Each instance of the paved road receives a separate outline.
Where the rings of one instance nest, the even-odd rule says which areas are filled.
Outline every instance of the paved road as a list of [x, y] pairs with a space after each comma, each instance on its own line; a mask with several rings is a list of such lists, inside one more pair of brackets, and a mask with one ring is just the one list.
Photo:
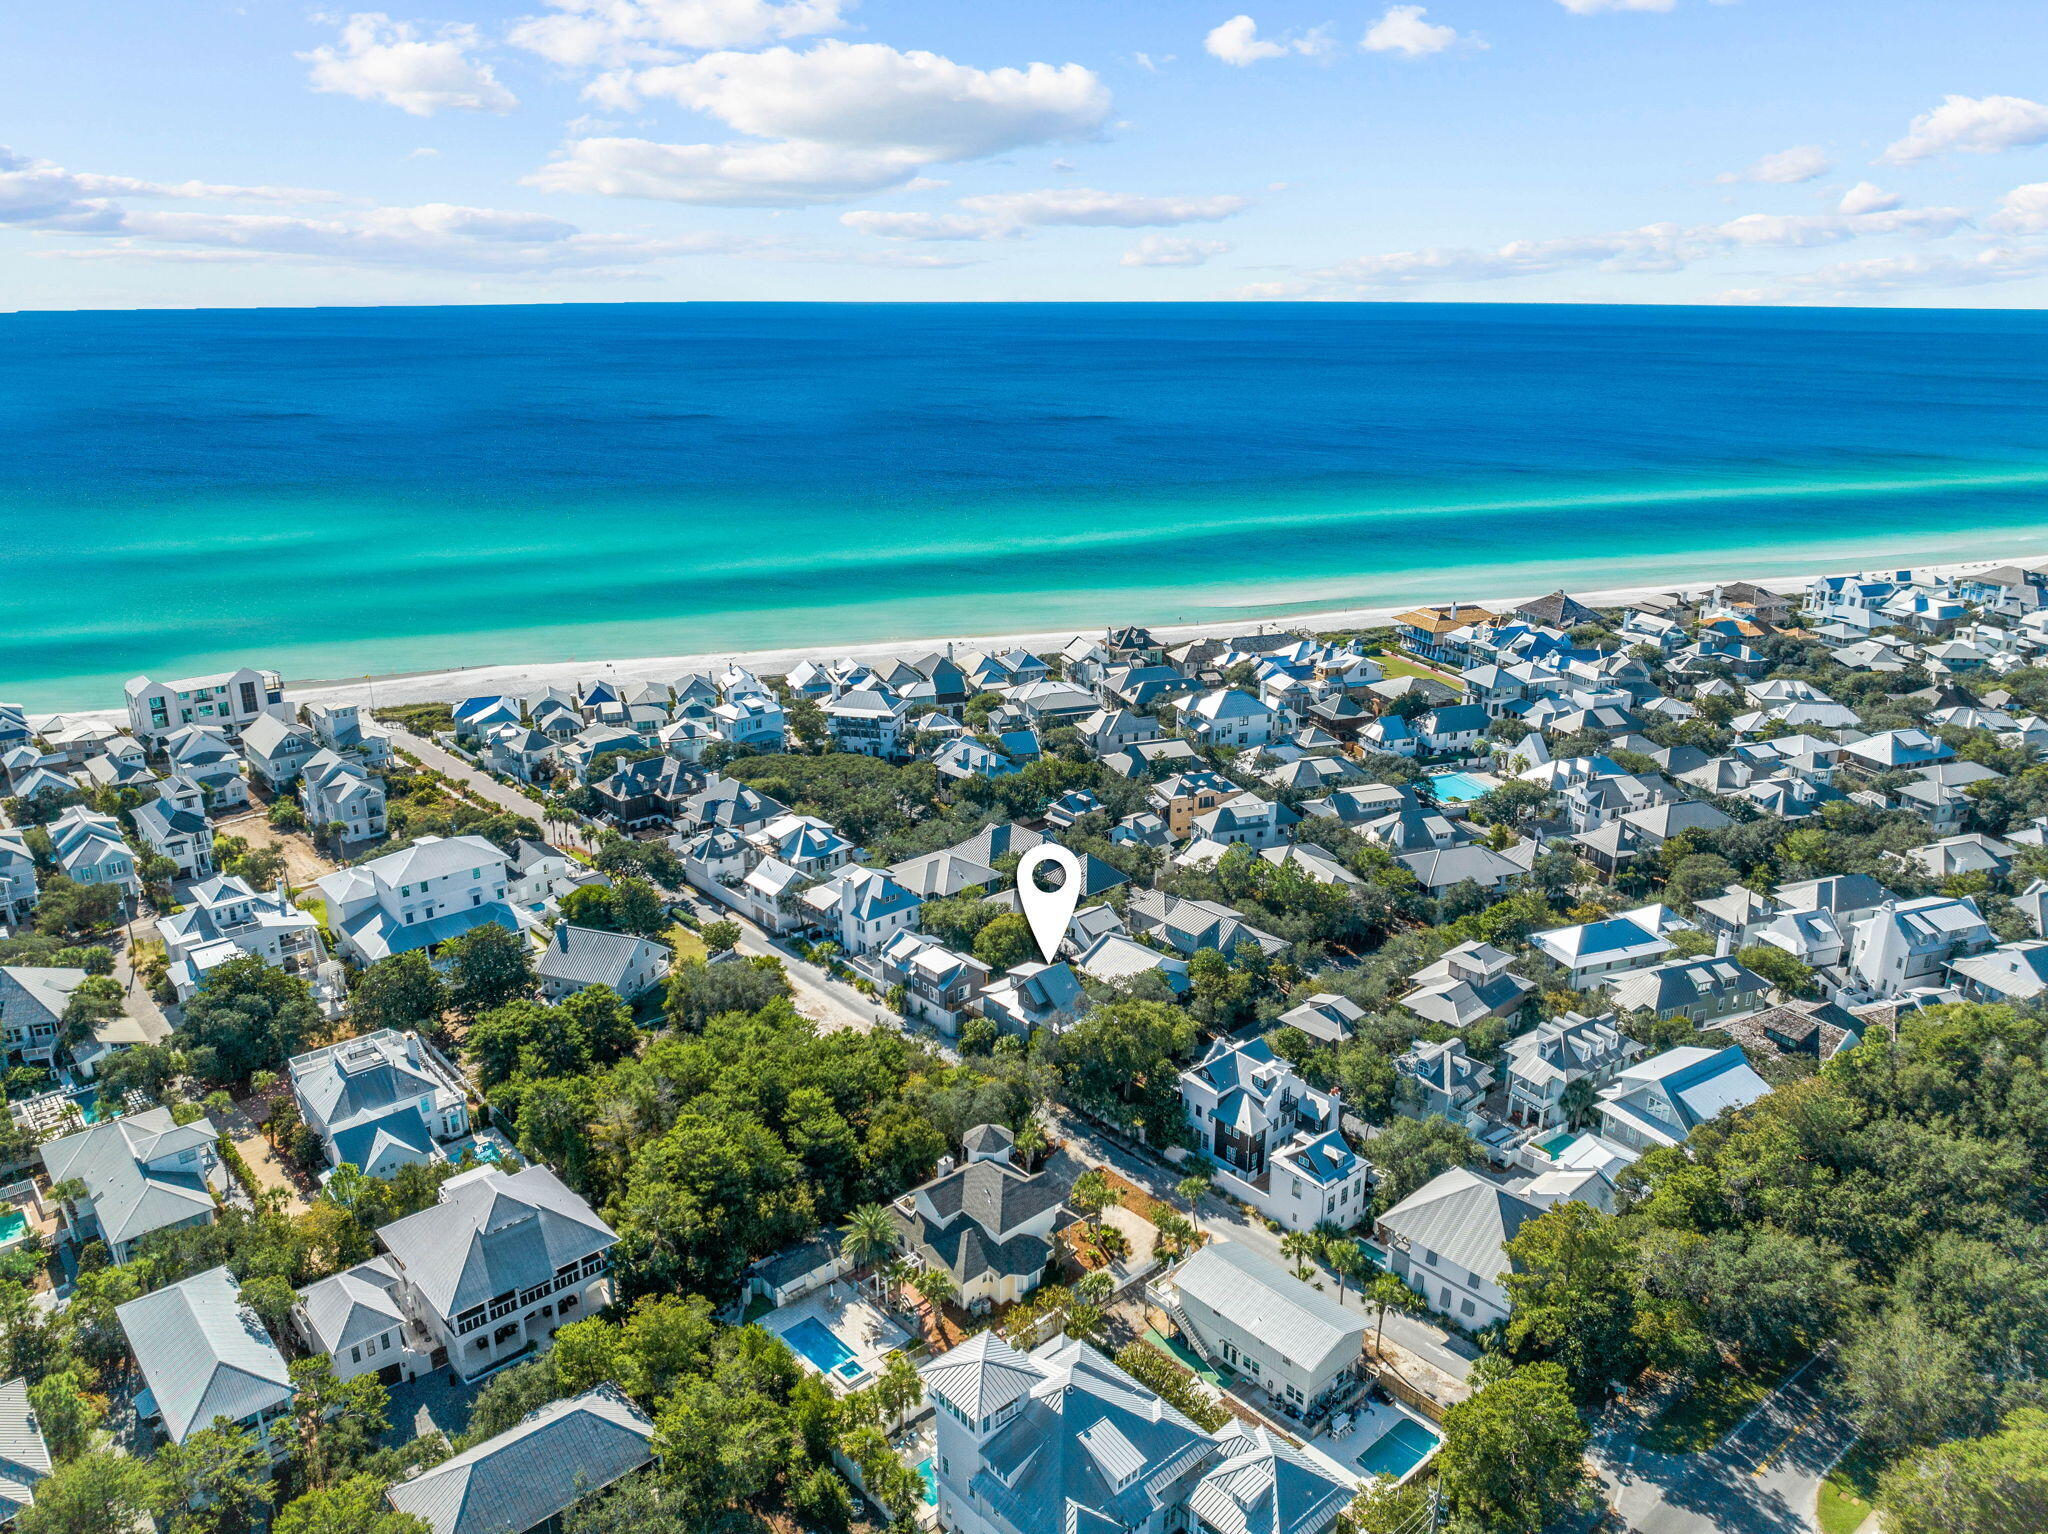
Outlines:
[[1627, 1431], [1597, 1441], [1592, 1455], [1607, 1501], [1633, 1534], [1818, 1534], [1816, 1506], [1820, 1484], [1852, 1440], [1853, 1432], [1828, 1390], [1833, 1366], [1825, 1361], [1808, 1367], [1777, 1391], [1715, 1449], [1695, 1456], [1664, 1456], [1638, 1447]]
[[[1053, 1104], [1046, 1112], [1058, 1136], [1067, 1142], [1076, 1173], [1083, 1165], [1111, 1168], [1155, 1196], [1179, 1208], [1184, 1202], [1173, 1189], [1182, 1174], [1163, 1163], [1125, 1149], [1107, 1139], [1078, 1117]], [[1385, 1319], [1385, 1337], [1456, 1380], [1464, 1380], [1478, 1351], [1469, 1343], [1415, 1317], [1389, 1312]], [[1214, 1237], [1241, 1242], [1276, 1264], [1292, 1268], [1280, 1253], [1278, 1236], [1219, 1197], [1204, 1198], [1199, 1214], [1201, 1227]], [[1371, 1317], [1355, 1289], [1347, 1287], [1341, 1303]], [[1330, 1298], [1337, 1298], [1336, 1278], [1325, 1270], [1320, 1277]]]
[[[404, 749], [426, 765], [461, 783], [487, 801], [510, 813], [541, 821], [541, 809], [538, 803], [523, 793], [500, 782], [435, 742], [394, 724], [385, 723], [382, 727], [390, 733], [394, 746]], [[588, 847], [590, 843], [584, 828], [571, 823], [566, 829], [553, 825], [547, 828], [551, 834], [565, 834], [570, 845]]]

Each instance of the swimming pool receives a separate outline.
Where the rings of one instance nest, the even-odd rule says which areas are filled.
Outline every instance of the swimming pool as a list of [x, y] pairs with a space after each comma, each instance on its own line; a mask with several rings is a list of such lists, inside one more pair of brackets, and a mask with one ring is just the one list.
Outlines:
[[1540, 1142], [1537, 1148], [1550, 1157], [1554, 1159], [1578, 1138], [1577, 1133], [1569, 1130], [1561, 1130]]
[[780, 1334], [784, 1341], [822, 1373], [850, 1380], [858, 1376], [861, 1371], [856, 1356], [840, 1337], [815, 1316], [808, 1316]]
[[0, 1216], [0, 1248], [19, 1239], [27, 1230], [27, 1220], [25, 1212], [19, 1206], [10, 1206]]
[[1360, 1470], [1398, 1480], [1423, 1461], [1440, 1443], [1438, 1435], [1412, 1418], [1402, 1416], [1355, 1461]]
[[1493, 785], [1488, 779], [1469, 772], [1460, 771], [1431, 775], [1429, 780], [1436, 798], [1441, 803], [1460, 804], [1476, 800], [1490, 791]]
[[916, 1468], [924, 1484], [924, 1501], [929, 1506], [936, 1505], [936, 1480], [931, 1456], [927, 1456], [919, 1462]]

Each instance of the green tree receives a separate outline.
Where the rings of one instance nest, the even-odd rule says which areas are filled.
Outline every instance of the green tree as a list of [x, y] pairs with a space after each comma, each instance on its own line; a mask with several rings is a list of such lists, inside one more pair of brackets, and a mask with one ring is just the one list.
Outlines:
[[1406, 1314], [1422, 1310], [1427, 1304], [1407, 1283], [1391, 1272], [1382, 1271], [1376, 1274], [1364, 1291], [1363, 1300], [1375, 1310], [1375, 1352], [1381, 1347], [1386, 1312], [1390, 1309]]
[[730, 951], [738, 947], [743, 932], [738, 924], [730, 920], [717, 920], [705, 924], [699, 934], [708, 952], [715, 954]]
[[93, 1448], [96, 1435], [106, 1413], [106, 1399], [90, 1388], [90, 1378], [81, 1367], [70, 1367], [50, 1374], [28, 1388], [28, 1397], [38, 1427], [54, 1459], [61, 1461], [73, 1459]]
[[297, 1438], [295, 1454], [306, 1485], [315, 1489], [329, 1486], [370, 1451], [387, 1427], [387, 1393], [373, 1373], [337, 1380], [328, 1354], [294, 1360], [288, 1367], [294, 1389], [293, 1411]]
[[471, 1018], [530, 993], [536, 985], [531, 949], [524, 937], [494, 922], [486, 922], [444, 944], [441, 955], [448, 965], [450, 997], [455, 1010]]
[[1789, 996], [1808, 997], [1818, 993], [1813, 969], [1787, 951], [1772, 944], [1756, 943], [1744, 947], [1736, 955], [1738, 962]]
[[851, 1210], [841, 1231], [841, 1253], [855, 1270], [867, 1266], [896, 1250], [898, 1229], [891, 1211], [884, 1205], [869, 1203]]
[[1078, 1175], [1072, 1185], [1066, 1203], [1092, 1227], [1099, 1224], [1102, 1213], [1118, 1201], [1116, 1191], [1104, 1172], [1096, 1168], [1091, 1168]]
[[108, 976], [89, 976], [77, 985], [66, 1004], [61, 1021], [63, 1039], [71, 1045], [86, 1040], [96, 1025], [122, 1016], [127, 996], [120, 982]]
[[418, 1516], [393, 1510], [385, 1503], [382, 1484], [374, 1477], [359, 1476], [329, 1487], [312, 1490], [280, 1509], [272, 1527], [272, 1534], [432, 1534], [432, 1527]]
[[1006, 971], [1036, 958], [1037, 948], [1026, 918], [1019, 912], [1005, 912], [980, 928], [974, 939], [973, 956], [997, 972]]
[[575, 1035], [587, 1060], [598, 1067], [608, 1066], [635, 1054], [640, 1038], [629, 1006], [608, 986], [587, 986], [565, 998], [555, 1010], [558, 1026]]
[[654, 886], [644, 878], [629, 875], [618, 878], [613, 885], [613, 914], [619, 931], [643, 937], [654, 937], [665, 931], [669, 923], [663, 901]]
[[682, 963], [672, 969], [665, 992], [665, 1015], [673, 1027], [700, 1031], [711, 1018], [734, 1012], [752, 1013], [789, 994], [788, 981], [779, 963], [771, 958], [709, 965], [701, 962]]
[[1856, 1327], [1842, 1353], [1842, 1380], [1854, 1423], [1863, 1439], [1880, 1453], [1895, 1453], [1909, 1447], [1933, 1444], [1980, 1421], [1986, 1410], [1986, 1384], [1961, 1337], [1936, 1329], [1911, 1308], [1895, 1308]]
[[1193, 1049], [1197, 1033], [1193, 1021], [1177, 1007], [1161, 1002], [1121, 1001], [1098, 1006], [1057, 1039], [1056, 1052], [1063, 1092], [1069, 1102], [1118, 1126], [1141, 1134], [1155, 1147], [1186, 1145], [1193, 1139], [1177, 1084], [1182, 1061]]
[[1279, 1247], [1281, 1254], [1292, 1263], [1295, 1277], [1306, 1282], [1315, 1272], [1314, 1259], [1322, 1245], [1310, 1231], [1291, 1231], [1280, 1238]]
[[189, 1434], [182, 1443], [164, 1446], [155, 1461], [173, 1488], [178, 1508], [172, 1534], [253, 1534], [274, 1497], [269, 1457], [250, 1432], [218, 1417], [211, 1426]]
[[166, 1504], [165, 1493], [154, 1464], [104, 1448], [57, 1463], [52, 1474], [34, 1485], [34, 1501], [17, 1513], [13, 1527], [17, 1534], [102, 1534], [148, 1526], [148, 1520]]
[[1918, 1452], [1891, 1468], [1881, 1479], [1876, 1500], [1887, 1534], [2037, 1534], [2048, 1527], [2048, 1411], [2025, 1407], [2008, 1414], [1998, 1431], [1982, 1439], [1956, 1441]]
[[1454, 1511], [1472, 1518], [1482, 1528], [1534, 1534], [1579, 1499], [1585, 1480], [1583, 1456], [1590, 1438], [1574, 1404], [1563, 1368], [1548, 1362], [1523, 1365], [1498, 1376], [1444, 1414], [1444, 1441], [1437, 1462], [1440, 1483]]
[[185, 1003], [180, 1037], [195, 1069], [213, 1081], [245, 1081], [254, 1070], [275, 1068], [303, 1049], [322, 1023], [307, 982], [252, 956], [232, 960], [211, 970], [195, 995]]
[[288, 1279], [275, 1275], [256, 1275], [247, 1280], [240, 1286], [239, 1301], [262, 1319], [274, 1334], [281, 1334], [297, 1301], [297, 1295]]
[[1632, 1378], [1642, 1360], [1635, 1332], [1637, 1282], [1632, 1250], [1615, 1218], [1574, 1199], [1556, 1205], [1524, 1223], [1503, 1248], [1513, 1266], [1503, 1276], [1511, 1307], [1505, 1335], [1510, 1354], [1520, 1361], [1546, 1359], [1561, 1364], [1578, 1400], [1592, 1402], [1617, 1381]]
[[388, 956], [373, 963], [363, 973], [349, 996], [349, 1013], [352, 1022], [361, 1033], [389, 1029], [401, 1032], [438, 1027], [450, 1004], [448, 990], [424, 949]]
[[1370, 1142], [1369, 1157], [1383, 1175], [1377, 1194], [1378, 1209], [1383, 1212], [1442, 1173], [1455, 1167], [1475, 1165], [1483, 1158], [1484, 1150], [1469, 1132], [1438, 1114], [1421, 1119], [1396, 1117]]

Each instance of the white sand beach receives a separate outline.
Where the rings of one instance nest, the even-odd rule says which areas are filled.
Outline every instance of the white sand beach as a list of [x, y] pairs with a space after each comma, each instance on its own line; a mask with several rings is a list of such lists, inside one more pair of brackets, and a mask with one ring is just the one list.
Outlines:
[[[950, 645], [961, 654], [1014, 647], [1044, 653], [1062, 648], [1080, 629], [909, 638], [875, 643], [565, 662], [493, 665], [342, 681], [287, 682], [289, 696], [302, 703], [354, 703], [369, 706], [462, 699], [485, 694], [531, 695], [549, 687], [568, 687], [601, 679], [661, 683], [736, 663], [762, 676], [785, 673], [803, 661], [848, 657], [867, 662], [913, 657]], [[1426, 602], [1173, 626], [1151, 625], [1153, 634], [1168, 644], [1205, 636], [1227, 637], [1278, 628], [1320, 631], [1378, 626], [1413, 607], [1456, 600], [1510, 606], [1543, 593], [1478, 594], [1451, 589], [1457, 572], [1446, 571], [1446, 588]], [[1656, 594], [1698, 595], [1723, 582], [1673, 580], [1602, 590], [1565, 589], [1594, 606], [1621, 606]], [[1870, 560], [1843, 569], [1913, 568], [1927, 574], [1953, 574], [2040, 558], [2038, 552], [1933, 565]], [[1802, 592], [1813, 577], [1806, 575], [1749, 577], [1756, 584], [1786, 592]], [[1094, 632], [1128, 619], [1106, 611]]]

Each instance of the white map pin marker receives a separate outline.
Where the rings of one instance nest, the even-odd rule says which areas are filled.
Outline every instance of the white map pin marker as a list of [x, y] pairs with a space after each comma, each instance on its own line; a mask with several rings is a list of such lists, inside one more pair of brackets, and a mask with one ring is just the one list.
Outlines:
[[[1080, 860], [1066, 847], [1048, 840], [1027, 852], [1018, 864], [1015, 874], [1020, 904], [1042, 956], [1048, 964], [1053, 962], [1080, 898], [1084, 881]], [[1055, 864], [1064, 871], [1064, 880], [1058, 889], [1048, 890], [1039, 887], [1034, 876], [1039, 867]]]

